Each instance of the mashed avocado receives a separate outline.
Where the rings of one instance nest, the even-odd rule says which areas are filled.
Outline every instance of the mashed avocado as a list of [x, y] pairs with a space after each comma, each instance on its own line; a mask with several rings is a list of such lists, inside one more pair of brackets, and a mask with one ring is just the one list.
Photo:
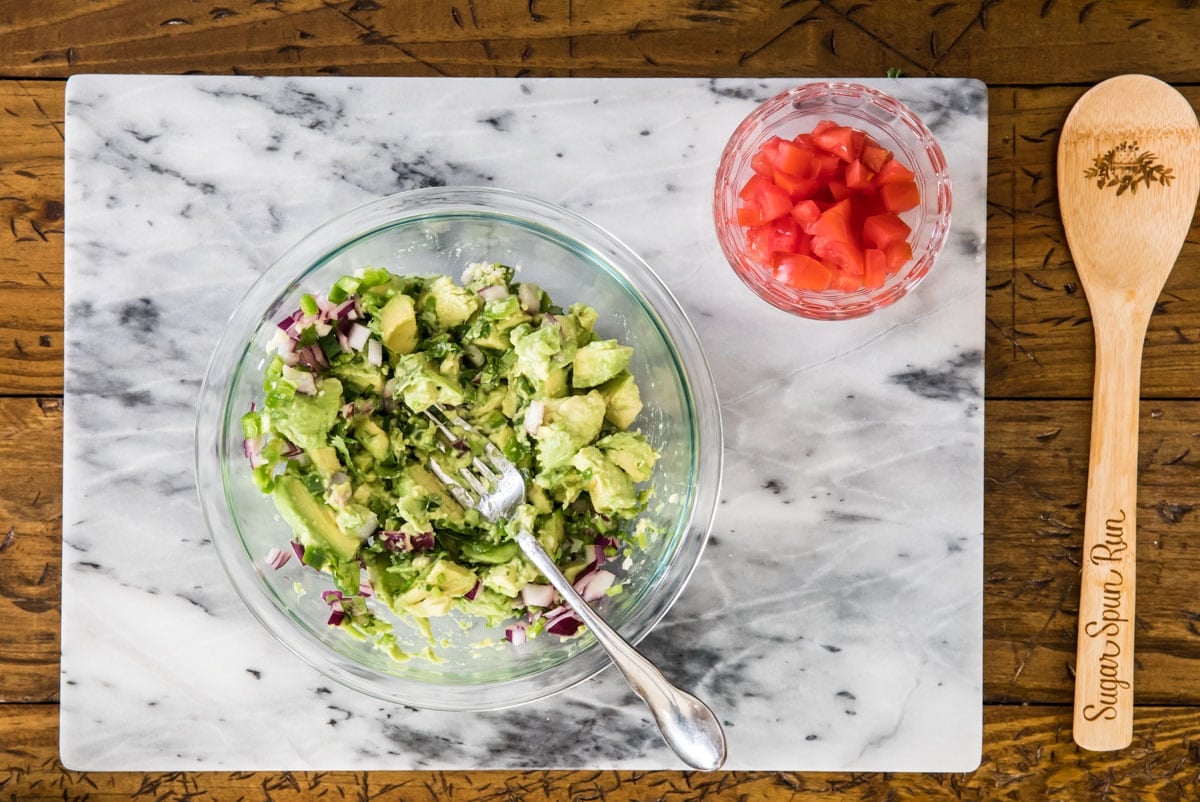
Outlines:
[[[385, 652], [404, 660], [380, 608], [420, 622], [449, 614], [494, 625], [512, 620], [531, 636], [560, 604], [514, 541], [521, 528], [532, 532], [569, 576], [599, 571], [604, 560], [640, 543], [652, 526], [639, 518], [646, 505], [657, 452], [633, 427], [642, 404], [630, 367], [635, 349], [596, 335], [597, 313], [583, 303], [558, 308], [537, 285], [513, 283], [513, 269], [499, 264], [473, 264], [458, 283], [447, 277], [400, 276], [375, 267], [338, 280], [324, 301], [307, 295], [299, 310], [282, 322], [264, 377], [264, 402], [242, 419], [255, 479], [293, 531], [304, 564], [328, 574], [337, 589], [326, 594], [333, 624], [370, 638]], [[500, 449], [527, 477], [527, 501], [509, 521], [492, 522], [458, 503], [427, 467], [435, 459], [452, 475], [483, 449], [486, 440]], [[471, 425], [444, 454], [425, 410], [435, 404], [451, 410]]]

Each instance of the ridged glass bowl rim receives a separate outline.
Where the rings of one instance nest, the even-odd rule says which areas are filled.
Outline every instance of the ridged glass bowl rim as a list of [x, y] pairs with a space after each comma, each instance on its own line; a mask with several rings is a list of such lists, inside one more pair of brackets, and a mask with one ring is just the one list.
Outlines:
[[[935, 137], [918, 115], [897, 98], [863, 84], [846, 81], [812, 81], [787, 89], [760, 103], [737, 127], [720, 155], [714, 188], [713, 213], [720, 246], [735, 273], [750, 289], [777, 308], [811, 319], [840, 320], [860, 317], [896, 302], [924, 280], [945, 245], [951, 223], [952, 184], [948, 163]], [[923, 181], [936, 190], [937, 212], [932, 220], [929, 243], [895, 279], [891, 279], [880, 289], [845, 293], [809, 291], [784, 286], [774, 279], [766, 268], [751, 260], [745, 251], [744, 234], [730, 220], [739, 187], [733, 185], [739, 171], [749, 163], [752, 148], [772, 133], [761, 128], [763, 121], [800, 101], [852, 96], [894, 115], [892, 128], [901, 127], [914, 136], [920, 147], [904, 151], [909, 158], [920, 155], [921, 161], [913, 165]], [[855, 117], [881, 130], [891, 130], [879, 121], [856, 115], [853, 108], [830, 101], [826, 112], [810, 107], [794, 116], [819, 118], [825, 112]]]
[[675, 297], [648, 265], [619, 239], [593, 222], [563, 207], [517, 192], [490, 187], [435, 187], [407, 191], [376, 199], [325, 222], [288, 249], [252, 285], [227, 322], [210, 360], [197, 402], [195, 452], [196, 483], [203, 517], [226, 573], [246, 608], [280, 643], [322, 673], [348, 687], [385, 700], [427, 709], [459, 711], [499, 709], [547, 697], [588, 679], [610, 663], [594, 640], [588, 647], [560, 663], [533, 674], [490, 683], [443, 684], [380, 674], [329, 648], [310, 635], [282, 607], [287, 607], [258, 577], [229, 508], [226, 444], [243, 411], [229, 408], [235, 378], [248, 357], [253, 335], [264, 321], [275, 320], [284, 301], [307, 276], [353, 244], [390, 228], [430, 220], [481, 217], [522, 226], [579, 253], [606, 272], [639, 302], [673, 354], [691, 423], [691, 498], [675, 531], [676, 542], [655, 575], [643, 588], [644, 597], [619, 629], [625, 638], [636, 644], [652, 630], [682, 593], [703, 551], [717, 506], [723, 464], [722, 425], [715, 385], [697, 334]]

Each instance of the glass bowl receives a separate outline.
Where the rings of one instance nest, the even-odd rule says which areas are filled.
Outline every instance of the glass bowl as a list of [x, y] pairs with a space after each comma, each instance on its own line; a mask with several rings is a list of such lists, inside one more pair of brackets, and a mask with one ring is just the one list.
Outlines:
[[[910, 291], [928, 274], [945, 242], [950, 225], [951, 205], [951, 181], [946, 161], [932, 133], [914, 113], [896, 99], [858, 83], [818, 82], [795, 87], [762, 103], [737, 127], [720, 157], [715, 184], [713, 210], [719, 243], [734, 271], [759, 296], [780, 309], [808, 318], [828, 320], [855, 318], [892, 304]], [[752, 175], [751, 159], [765, 141], [776, 135], [788, 139], [811, 131], [821, 119], [867, 132], [914, 173], [921, 199], [920, 206], [900, 215], [913, 231], [909, 238], [914, 257], [900, 270], [889, 275], [881, 288], [850, 291], [797, 289], [776, 280], [770, 268], [748, 255], [746, 229], [737, 224], [738, 193]]]
[[[646, 635], [678, 598], [703, 551], [719, 492], [722, 458], [720, 411], [713, 381], [696, 334], [674, 297], [643, 261], [612, 235], [572, 212], [526, 196], [491, 188], [430, 188], [377, 199], [321, 226], [291, 248], [261, 276], [235, 310], [214, 352], [201, 391], [196, 424], [196, 472], [201, 505], [213, 542], [235, 589], [254, 616], [285, 646], [328, 676], [352, 688], [386, 700], [429, 709], [456, 710], [496, 709], [539, 699], [584, 680], [608, 665], [608, 658], [589, 633], [567, 641], [545, 633], [519, 646], [505, 643], [502, 626], [489, 630], [480, 622], [466, 629], [450, 617], [431, 619], [439, 663], [417, 658], [401, 662], [327, 624], [329, 609], [319, 596], [333, 586], [328, 577], [291, 560], [278, 572], [264, 562], [272, 547], [287, 550], [292, 533], [254, 483], [243, 450], [240, 418], [261, 395], [267, 344], [281, 319], [297, 307], [302, 293], [326, 292], [337, 277], [371, 265], [401, 273], [458, 275], [472, 261], [496, 261], [519, 267], [518, 280], [536, 282], [562, 307], [581, 300], [599, 311], [596, 333], [634, 345], [631, 369], [641, 389], [644, 408], [636, 424], [661, 454], [652, 479], [655, 494], [646, 513], [664, 532], [635, 554], [626, 571], [626, 592], [600, 600], [595, 607], [632, 643]], [[394, 627], [401, 646], [412, 653], [429, 644], [425, 635], [400, 621]]]

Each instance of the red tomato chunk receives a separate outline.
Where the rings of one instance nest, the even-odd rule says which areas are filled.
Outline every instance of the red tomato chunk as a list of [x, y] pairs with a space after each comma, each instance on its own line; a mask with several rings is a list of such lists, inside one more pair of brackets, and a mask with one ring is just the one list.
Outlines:
[[797, 135], [792, 141], [775, 136], [763, 144], [750, 160], [754, 174], [739, 193], [738, 222], [746, 231], [748, 255], [757, 262], [772, 269], [777, 280], [796, 289], [849, 291], [881, 288], [889, 275], [897, 272], [912, 260], [911, 229], [898, 215], [919, 206], [921, 201], [914, 174], [865, 132], [823, 120], [810, 133]]

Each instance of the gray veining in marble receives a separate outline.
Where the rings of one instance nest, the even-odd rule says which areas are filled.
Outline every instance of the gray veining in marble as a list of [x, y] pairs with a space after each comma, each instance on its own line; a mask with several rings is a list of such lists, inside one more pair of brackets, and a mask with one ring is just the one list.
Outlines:
[[424, 185], [487, 184], [531, 193], [588, 215], [639, 251], [677, 295], [699, 332], [718, 383], [726, 426], [726, 475], [712, 541], [687, 591], [643, 648], [720, 711], [730, 739], [729, 769], [965, 771], [978, 764], [981, 738], [983, 385], [986, 90], [976, 81], [927, 79], [870, 81], [909, 104], [933, 129], [951, 164], [955, 218], [946, 251], [926, 283], [895, 306], [860, 320], [830, 324], [796, 319], [761, 302], [738, 282], [718, 250], [709, 212], [712, 177], [724, 139], [756, 103], [796, 80], [590, 79], [382, 79], [81, 76], [70, 80], [67, 96], [66, 372], [61, 729], [62, 760], [72, 769], [678, 768], [636, 700], [612, 670], [547, 702], [489, 714], [447, 714], [395, 708], [338, 687], [279, 646], [243, 609], [223, 574], [199, 514], [192, 476], [193, 406], [207, 359], [223, 321], [259, 271], [317, 223], [380, 195]]

